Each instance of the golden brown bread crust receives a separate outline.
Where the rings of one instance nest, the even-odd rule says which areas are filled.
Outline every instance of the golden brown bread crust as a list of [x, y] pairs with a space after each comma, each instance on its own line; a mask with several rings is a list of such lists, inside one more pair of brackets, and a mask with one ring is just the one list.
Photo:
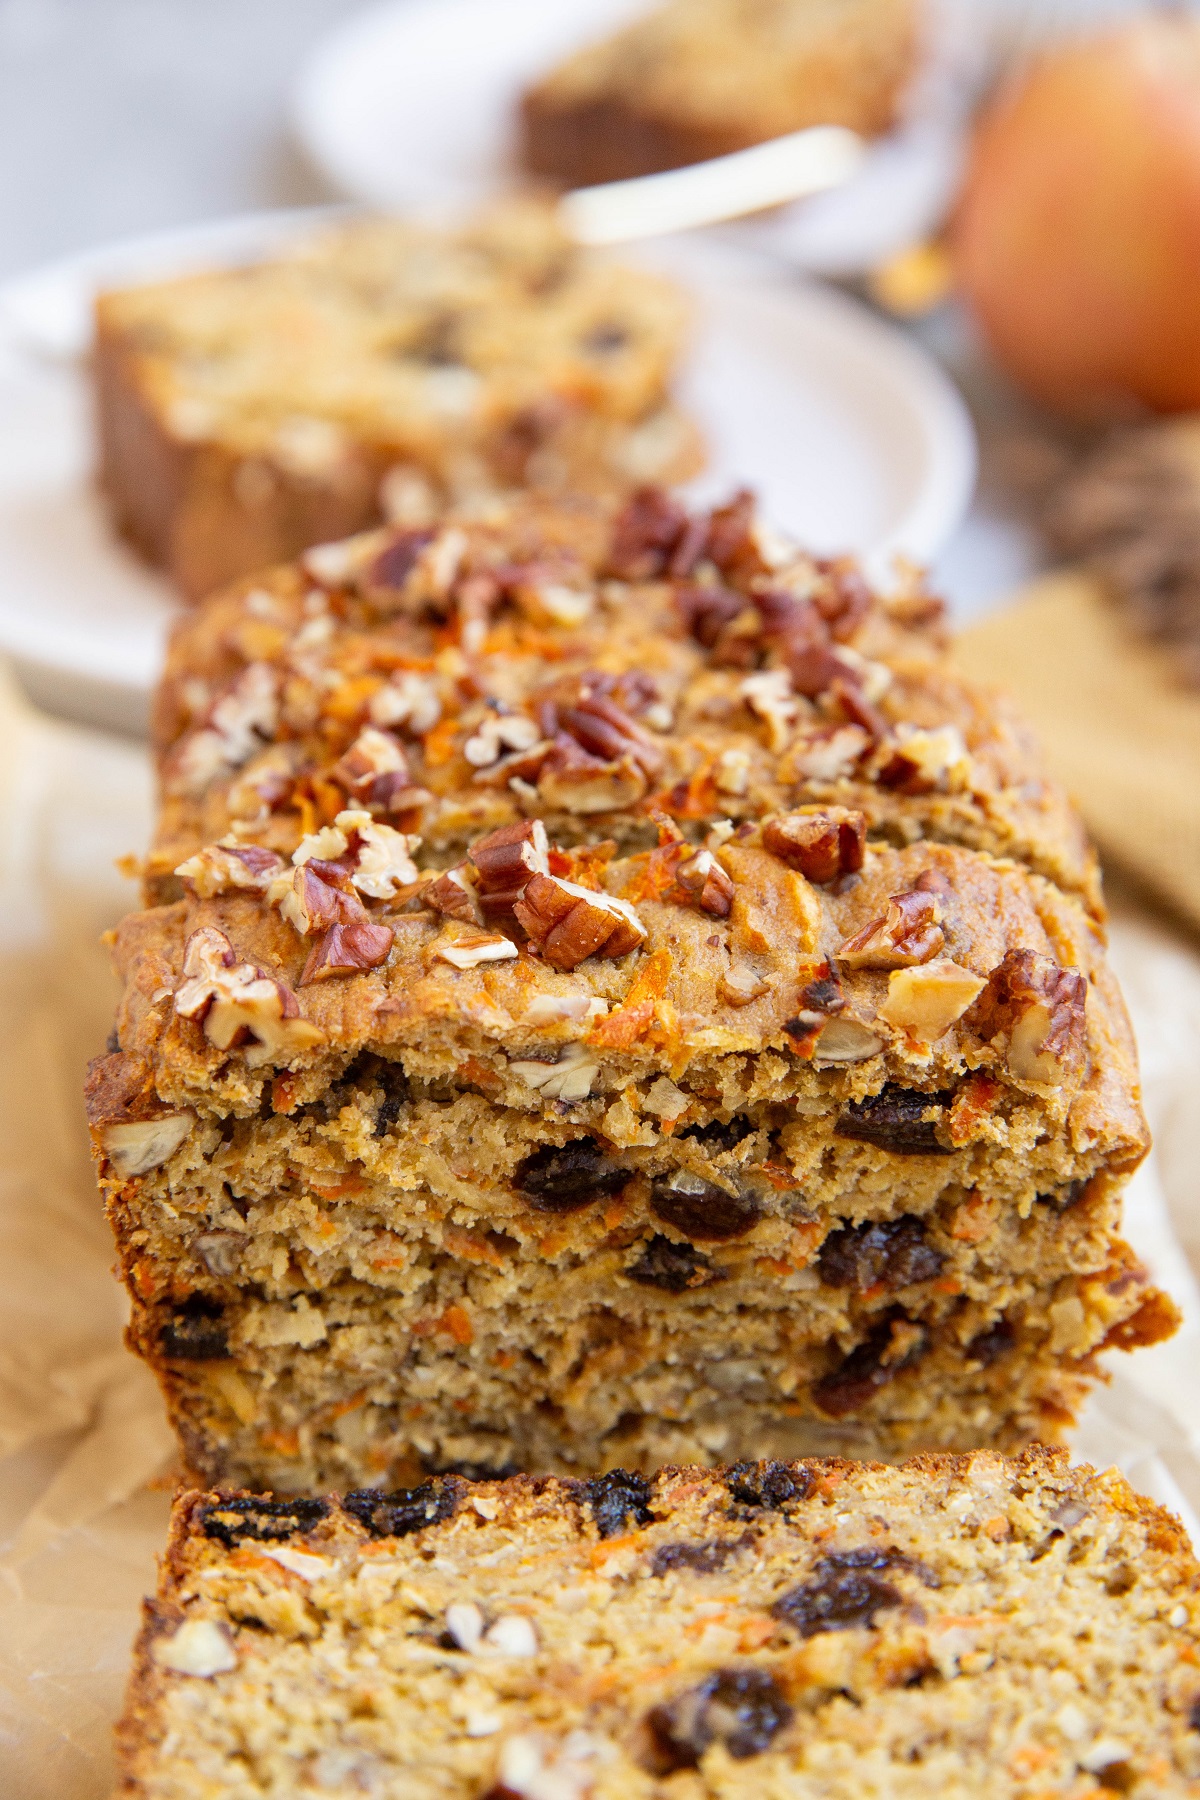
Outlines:
[[701, 460], [697, 434], [667, 398], [684, 331], [683, 303], [667, 284], [649, 275], [594, 266], [555, 232], [549, 212], [517, 208], [450, 238], [370, 219], [253, 268], [209, 273], [99, 297], [93, 362], [101, 480], [119, 528], [193, 600], [252, 569], [291, 559], [309, 545], [351, 535], [388, 515], [430, 516], [453, 495], [529, 487], [617, 492], [648, 478], [683, 479]]
[[1119, 1238], [1120, 1188], [1147, 1148], [1129, 1027], [1104, 958], [1094, 866], [1073, 819], [1004, 709], [948, 672], [936, 604], [916, 580], [880, 599], [846, 562], [815, 562], [765, 531], [747, 498], [696, 516], [655, 490], [621, 506], [533, 501], [330, 546], [213, 599], [177, 636], [158, 711], [164, 814], [148, 882], [157, 904], [118, 932], [119, 1052], [94, 1075], [92, 1131], [132, 1309], [129, 1341], [158, 1371], [190, 1465], [202, 1478], [301, 1491], [460, 1463], [574, 1469], [816, 1449], [1012, 1446], [1065, 1428], [1105, 1348], [1154, 1341], [1175, 1319]]
[[[560, 842], [613, 837], [624, 847], [652, 842], [654, 815], [667, 814], [693, 839], [722, 817], [737, 823], [792, 806], [834, 804], [864, 811], [872, 839], [902, 844], [924, 836], [1022, 860], [1102, 914], [1096, 863], [1076, 815], [1045, 773], [1037, 747], [1006, 701], [960, 679], [946, 661], [939, 602], [917, 581], [885, 601], [871, 593], [848, 562], [795, 561], [756, 524], [747, 498], [694, 518], [664, 495], [646, 492], [619, 511], [585, 502], [526, 502], [450, 522], [440, 534], [390, 532], [349, 547], [341, 561], [275, 570], [234, 587], [176, 627], [155, 713], [163, 802], [146, 876], [149, 899], [173, 899], [177, 863], [233, 826], [289, 855], [303, 831], [331, 819], [343, 797], [327, 775], [363, 728], [410, 708], [399, 724], [415, 800], [394, 821], [421, 835], [425, 866], [451, 864], [473, 837], [525, 815], [524, 782], [537, 784], [536, 810]], [[605, 687], [649, 750], [638, 770], [610, 751], [588, 766], [584, 737], [558, 734], [548, 771], [525, 768], [498, 739], [488, 761], [479, 735], [495, 703], [542, 728], [544, 702], [573, 691]], [[451, 550], [459, 583], [491, 592], [468, 648], [449, 596], [417, 597]], [[213, 714], [240, 708], [247, 726], [213, 740]], [[401, 557], [412, 563], [399, 592], [371, 575]], [[787, 587], [810, 597], [787, 612]], [[617, 799], [606, 809], [587, 784]]]
[[716, 157], [810, 125], [840, 124], [872, 137], [894, 125], [901, 95], [913, 69], [917, 25], [910, 0], [696, 0], [672, 0], [603, 42], [578, 51], [524, 95], [521, 112], [523, 162], [530, 171], [571, 187], [622, 179]]
[[598, 1800], [663, 1800], [677, 1792], [739, 1800], [780, 1790], [807, 1800], [852, 1800], [867, 1781], [902, 1800], [930, 1791], [1012, 1800], [1049, 1792], [1185, 1799], [1200, 1779], [1200, 1571], [1178, 1521], [1111, 1472], [1069, 1466], [1065, 1454], [1036, 1447], [1009, 1461], [992, 1453], [918, 1457], [898, 1468], [832, 1459], [664, 1469], [650, 1482], [618, 1470], [589, 1482], [523, 1476], [482, 1484], [450, 1475], [407, 1491], [298, 1502], [243, 1493], [187, 1491], [177, 1499], [157, 1596], [146, 1603], [118, 1745], [123, 1800], [195, 1800], [247, 1780], [273, 1800], [336, 1768], [385, 1800], [586, 1793]]

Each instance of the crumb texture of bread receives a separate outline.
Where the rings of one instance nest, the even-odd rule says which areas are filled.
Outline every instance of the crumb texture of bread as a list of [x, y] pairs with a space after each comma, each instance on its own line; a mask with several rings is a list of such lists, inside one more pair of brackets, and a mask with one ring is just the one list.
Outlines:
[[119, 1741], [120, 1800], [290, 1800], [297, 1794], [375, 1795], [384, 1800], [797, 1800], [1033, 1799], [1043, 1796], [1184, 1800], [1200, 1791], [1200, 1574], [1178, 1520], [1133, 1492], [1120, 1474], [1070, 1466], [1064, 1453], [1034, 1448], [1011, 1461], [993, 1452], [917, 1458], [897, 1468], [823, 1459], [666, 1469], [650, 1480], [618, 1469], [591, 1481], [520, 1477], [485, 1484], [447, 1475], [398, 1492], [364, 1488], [339, 1500], [262, 1498], [243, 1492], [186, 1492], [177, 1500], [158, 1595], [147, 1602]]
[[522, 108], [524, 162], [531, 171], [572, 186], [621, 179], [719, 156], [809, 126], [838, 123], [871, 137], [892, 127], [915, 64], [919, 33], [915, 0], [669, 0], [611, 37], [576, 52], [526, 93]]
[[102, 484], [121, 531], [193, 600], [240, 575], [390, 518], [422, 524], [450, 500], [519, 488], [620, 492], [648, 480], [684, 480], [701, 464], [700, 437], [671, 401], [669, 387], [686, 335], [686, 303], [670, 282], [581, 252], [560, 234], [547, 207], [516, 202], [451, 235], [392, 220], [362, 219], [259, 263], [103, 294], [97, 302], [94, 366]]
[[1120, 1238], [1121, 1189], [1147, 1149], [1130, 1027], [1106, 960], [1095, 865], [1072, 814], [1004, 707], [949, 672], [935, 601], [914, 577], [880, 597], [848, 562], [813, 560], [765, 529], [747, 496], [699, 514], [650, 489], [621, 504], [524, 500], [429, 527], [364, 534], [215, 596], [177, 634], [159, 702], [162, 819], [146, 872], [149, 906], [118, 929], [118, 1047], [92, 1066], [88, 1115], [131, 1311], [129, 1342], [156, 1370], [195, 1478], [298, 1495], [457, 1468], [597, 1474], [610, 1467], [806, 1454], [886, 1455], [1055, 1439], [1072, 1419], [1104, 1352], [1159, 1340], [1176, 1315]]

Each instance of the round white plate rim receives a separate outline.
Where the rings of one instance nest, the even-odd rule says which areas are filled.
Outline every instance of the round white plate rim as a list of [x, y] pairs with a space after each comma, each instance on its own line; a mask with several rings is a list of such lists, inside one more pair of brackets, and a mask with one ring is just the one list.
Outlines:
[[[371, 205], [477, 204], [515, 175], [493, 151], [487, 158], [487, 177], [477, 169], [469, 178], [437, 149], [437, 127], [431, 155], [391, 161], [384, 144], [376, 85], [386, 77], [404, 82], [406, 48], [420, 57], [422, 35], [430, 31], [459, 43], [472, 38], [473, 14], [492, 22], [507, 11], [519, 39], [537, 13], [545, 43], [512, 80], [511, 52], [494, 79], [510, 107], [518, 88], [575, 42], [594, 38], [646, 9], [646, 0], [575, 0], [569, 12], [548, 0], [377, 0], [331, 26], [309, 50], [293, 82], [289, 105], [293, 132], [312, 162], [340, 192]], [[845, 275], [864, 272], [930, 231], [943, 215], [956, 185], [963, 140], [964, 55], [948, 9], [954, 0], [944, 0], [931, 19], [925, 70], [914, 87], [901, 125], [874, 145], [860, 176], [840, 191], [721, 230], [738, 234], [744, 244], [815, 273]], [[457, 70], [460, 88], [479, 79], [469, 60]], [[403, 118], [403, 109], [388, 105], [387, 118]]]
[[[899, 551], [920, 561], [932, 560], [963, 516], [973, 490], [976, 462], [975, 435], [965, 406], [955, 387], [923, 350], [848, 296], [808, 281], [785, 281], [739, 259], [682, 253], [679, 245], [647, 246], [648, 259], [700, 284], [752, 292], [755, 304], [790, 309], [792, 326], [801, 331], [806, 319], [844, 342], [905, 404], [920, 435], [927, 473], [909, 510], [865, 558], [874, 573], [885, 576], [891, 557]], [[247, 214], [102, 245], [29, 271], [0, 285], [0, 381], [75, 364], [84, 347], [78, 335], [93, 292], [108, 281], [196, 265], [211, 257], [253, 256], [255, 250], [303, 232], [331, 214], [320, 207]], [[63, 624], [44, 611], [23, 613], [0, 596], [0, 651], [12, 656], [42, 692], [79, 688], [78, 710], [83, 716], [113, 718], [112, 696], [145, 696], [152, 679], [148, 672], [165, 639], [172, 613], [165, 600], [161, 619], [146, 619], [146, 650], [134, 668], [99, 626], [92, 633], [64, 635]], [[48, 329], [38, 328], [42, 312]]]

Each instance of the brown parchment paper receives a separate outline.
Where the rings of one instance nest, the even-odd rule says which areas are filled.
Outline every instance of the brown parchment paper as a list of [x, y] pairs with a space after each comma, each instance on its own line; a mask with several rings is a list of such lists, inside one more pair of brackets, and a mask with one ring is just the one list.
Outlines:
[[[0, 1794], [3, 1800], [105, 1800], [111, 1790], [110, 1732], [121, 1698], [139, 1598], [152, 1588], [168, 1512], [172, 1448], [151, 1378], [121, 1347], [123, 1301], [110, 1272], [111, 1248], [91, 1175], [80, 1097], [85, 1061], [105, 1043], [116, 990], [99, 936], [135, 901], [134, 888], [113, 869], [113, 858], [145, 845], [151, 784], [143, 749], [34, 714], [5, 683], [0, 669]], [[1186, 1309], [1186, 1329], [1173, 1343], [1114, 1361], [1117, 1373], [1083, 1420], [1076, 1444], [1091, 1461], [1120, 1463], [1139, 1487], [1183, 1511], [1200, 1510], [1200, 1306], [1181, 1239], [1200, 1262], [1200, 956], [1167, 927], [1121, 903], [1113, 932], [1115, 959], [1135, 1015], [1159, 1153], [1132, 1189], [1128, 1223], [1137, 1247]]]

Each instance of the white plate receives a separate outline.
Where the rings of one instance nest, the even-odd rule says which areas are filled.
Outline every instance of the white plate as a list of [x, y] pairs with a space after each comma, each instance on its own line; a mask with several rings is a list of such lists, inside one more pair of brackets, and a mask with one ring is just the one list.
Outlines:
[[[645, 249], [643, 259], [677, 274], [694, 294], [698, 314], [695, 340], [682, 381], [682, 398], [699, 418], [710, 447], [710, 468], [693, 489], [698, 498], [718, 496], [743, 483], [757, 489], [773, 522], [822, 552], [855, 551], [884, 574], [896, 552], [931, 561], [953, 531], [969, 502], [975, 471], [974, 434], [962, 401], [940, 370], [906, 337], [839, 293], [771, 279], [674, 241]], [[264, 214], [126, 243], [63, 262], [0, 288], [0, 642], [35, 698], [54, 709], [119, 729], [142, 730], [174, 603], [165, 584], [113, 537], [93, 483], [85, 352], [91, 296], [105, 284], [224, 259], [246, 258], [312, 226], [313, 214]]]
[[[646, 9], [647, 0], [382, 0], [332, 30], [309, 55], [293, 93], [294, 130], [313, 161], [344, 194], [372, 205], [403, 208], [475, 204], [515, 180], [514, 125], [518, 97], [528, 83], [570, 51]], [[940, 0], [936, 33], [937, 53], [915, 93], [908, 123], [875, 146], [860, 176], [837, 191], [733, 228], [742, 240], [810, 272], [841, 275], [864, 272], [923, 236], [941, 219], [957, 184], [961, 155], [962, 29], [954, 22], [964, 0]]]

